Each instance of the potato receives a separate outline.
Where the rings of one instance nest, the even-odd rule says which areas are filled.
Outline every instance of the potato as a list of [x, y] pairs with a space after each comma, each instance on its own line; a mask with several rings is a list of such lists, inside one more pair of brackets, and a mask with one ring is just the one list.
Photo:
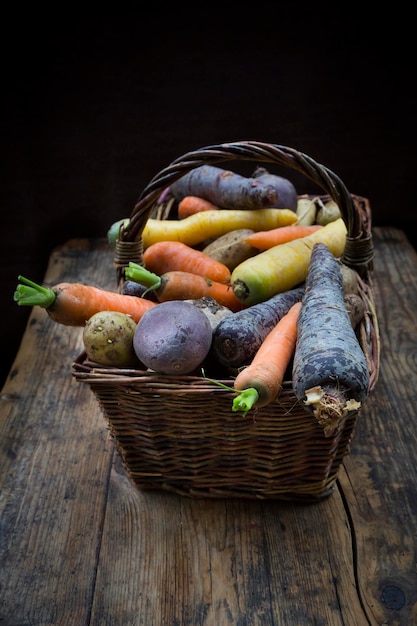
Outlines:
[[137, 357], [133, 347], [133, 340], [136, 327], [136, 322], [128, 315], [124, 313], [112, 311], [105, 311], [94, 314], [86, 323], [83, 330], [83, 339], [85, 351], [89, 359], [102, 365], [123, 368], [134, 367], [139, 365]]
[[139, 360], [148, 368], [154, 371], [165, 374], [187, 374], [193, 372], [205, 359], [210, 349], [212, 340], [212, 330], [209, 320], [201, 310], [192, 304], [183, 300], [164, 301], [145, 312], [137, 325], [133, 341], [134, 349]]
[[343, 285], [343, 289], [345, 294], [358, 294], [359, 288], [358, 279], [356, 271], [340, 261], [339, 264], [342, 277]]
[[244, 238], [255, 231], [248, 229], [238, 229], [229, 232], [217, 238], [204, 248], [203, 252], [212, 258], [224, 264], [232, 271], [242, 262], [258, 253], [258, 250], [245, 242]]
[[354, 329], [362, 319], [364, 317], [366, 308], [363, 299], [358, 295], [354, 293], [349, 293], [344, 295], [344, 299], [351, 323]]

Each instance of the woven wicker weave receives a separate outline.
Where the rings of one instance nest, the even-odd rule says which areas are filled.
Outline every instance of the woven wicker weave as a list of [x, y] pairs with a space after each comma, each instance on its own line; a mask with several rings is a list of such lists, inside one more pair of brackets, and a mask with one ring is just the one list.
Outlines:
[[[335, 433], [327, 437], [313, 415], [296, 400], [290, 380], [285, 381], [281, 392], [275, 402], [244, 417], [230, 411], [234, 394], [199, 376], [168, 376], [147, 371], [110, 369], [88, 362], [82, 353], [73, 365], [73, 377], [90, 385], [104, 414], [125, 467], [134, 484], [141, 489], [161, 489], [192, 497], [235, 497], [314, 501], [331, 494], [342, 459], [349, 451], [349, 446], [360, 411], [350, 414]], [[373, 254], [370, 207], [367, 199], [350, 194], [343, 183], [333, 172], [302, 153], [287, 147], [250, 141], [215, 145], [185, 154], [155, 176], [142, 193], [132, 212], [129, 225], [120, 232], [115, 261], [119, 281], [123, 276], [123, 269], [131, 261], [142, 262], [141, 234], [149, 216], [167, 218], [171, 207], [158, 202], [162, 192], [173, 182], [196, 167], [236, 160], [276, 164], [297, 170], [319, 186], [324, 193], [322, 199], [332, 198], [339, 206], [348, 231], [347, 243], [343, 261], [358, 272], [361, 296], [366, 302], [366, 314], [358, 328], [358, 336], [366, 356], [370, 372], [370, 392], [374, 389], [379, 373], [379, 334], [371, 279]], [[232, 387], [233, 380], [227, 378], [219, 382]]]

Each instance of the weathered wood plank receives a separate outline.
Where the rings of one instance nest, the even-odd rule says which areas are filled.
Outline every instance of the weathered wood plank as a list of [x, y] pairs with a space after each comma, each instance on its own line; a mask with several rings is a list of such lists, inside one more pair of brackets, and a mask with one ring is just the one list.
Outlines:
[[239, 500], [190, 500], [163, 493], [141, 493], [132, 490], [124, 475], [115, 471], [112, 476], [108, 509], [105, 522], [102, 553], [98, 571], [93, 623], [101, 625], [106, 615], [125, 623], [148, 623], [200, 625], [211, 624], [311, 624], [313, 615], [324, 624], [366, 624], [355, 590], [350, 533], [343, 505], [337, 493], [324, 502], [313, 506], [271, 502], [258, 502]]
[[[114, 449], [101, 415], [88, 389], [75, 383], [69, 374], [72, 360], [81, 350], [81, 330], [54, 324], [42, 309], [34, 308], [20, 349], [1, 395], [0, 515], [1, 541], [0, 581], [1, 597], [0, 621], [6, 624], [87, 624], [92, 603], [110, 471]], [[99, 282], [108, 283], [108, 270], [104, 271], [100, 264], [101, 257], [92, 253], [88, 242], [77, 242], [60, 248], [51, 258], [45, 280], [50, 286], [58, 281], [76, 279], [84, 262], [88, 266], [87, 279], [90, 275]]]
[[[85, 624], [282, 625], [295, 624], [403, 625], [416, 621], [415, 551], [417, 531], [415, 451], [417, 447], [415, 420], [415, 387], [410, 382], [416, 371], [416, 256], [403, 234], [394, 229], [376, 230], [375, 282], [383, 345], [380, 382], [359, 421], [350, 456], [345, 459], [335, 493], [325, 501], [314, 505], [236, 500], [193, 500], [166, 493], [141, 492], [131, 485], [109, 438], [104, 419], [89, 388], [72, 380], [70, 365], [81, 349], [81, 329], [68, 329], [52, 323], [43, 310], [33, 311], [19, 352], [1, 396], [0, 413], [1, 452], [0, 457], [1, 600], [0, 620], [11, 626], [31, 623], [80, 625]], [[72, 241], [53, 252], [45, 279], [46, 284], [75, 279], [115, 289], [115, 275], [105, 241]]]
[[377, 387], [363, 409], [352, 444], [352, 454], [345, 458], [339, 481], [352, 519], [357, 562], [357, 576], [360, 594], [366, 611], [376, 624], [402, 625], [417, 624], [417, 576], [416, 559], [417, 537], [417, 348], [417, 255], [401, 231], [385, 228], [375, 230], [375, 273], [374, 278], [377, 310], [380, 326], [382, 354], [380, 375]]

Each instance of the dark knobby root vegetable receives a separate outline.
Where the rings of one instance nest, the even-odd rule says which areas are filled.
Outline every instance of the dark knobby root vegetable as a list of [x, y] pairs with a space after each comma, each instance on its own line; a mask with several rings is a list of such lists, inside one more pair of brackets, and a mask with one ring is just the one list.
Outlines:
[[213, 334], [213, 343], [212, 348], [215, 355], [220, 364], [234, 368], [238, 368], [251, 362], [255, 354], [268, 334], [278, 322], [289, 310], [293, 304], [301, 300], [304, 292], [304, 287], [298, 287], [286, 292], [278, 294], [270, 299], [237, 312], [220, 322]]
[[246, 242], [245, 238], [255, 232], [253, 229], [235, 229], [220, 236], [203, 248], [203, 252], [212, 258], [222, 263], [232, 271], [241, 263], [245, 260], [253, 256], [259, 252], [257, 248]]
[[287, 178], [270, 173], [266, 168], [261, 167], [257, 167], [252, 177], [262, 182], [275, 188], [277, 193], [277, 200], [272, 206], [279, 208], [287, 208], [296, 211], [298, 203], [298, 196], [297, 191], [293, 183]]
[[307, 409], [311, 410], [324, 430], [325, 436], [329, 436], [340, 426], [350, 411], [357, 411], [368, 394], [370, 377], [365, 356], [352, 326], [345, 304], [342, 278], [338, 262], [325, 244], [317, 243], [313, 249], [300, 313], [297, 324], [297, 339], [293, 362], [292, 381], [294, 392], [298, 400], [303, 402]]
[[209, 201], [222, 209], [258, 209], [274, 206], [278, 199], [278, 195], [274, 186], [255, 179], [246, 177], [225, 169], [209, 165], [205, 165], [196, 168], [184, 175], [170, 186], [170, 191], [179, 203], [185, 196], [197, 196]]
[[267, 300], [276, 294], [287, 291], [304, 282], [308, 269], [312, 250], [315, 243], [320, 242], [324, 243], [336, 257], [340, 257], [345, 249], [347, 231], [344, 221], [340, 218], [308, 236], [272, 247], [245, 261], [235, 268], [232, 274], [232, 284], [235, 295], [244, 305], [248, 306]]
[[133, 342], [135, 352], [139, 360], [148, 368], [159, 373], [168, 374], [187, 374], [192, 372], [202, 364], [208, 353], [211, 345], [212, 335], [211, 325], [204, 313], [192, 304], [184, 301], [168, 301], [160, 304], [143, 315], [137, 326]]
[[193, 299], [185, 300], [183, 301], [188, 302], [194, 305], [206, 315], [211, 325], [212, 331], [216, 330], [215, 329], [222, 320], [234, 314], [232, 311], [226, 307], [219, 304], [214, 298], [206, 296], [198, 299]]
[[137, 367], [139, 363], [133, 347], [133, 340], [136, 328], [136, 323], [129, 315], [115, 311], [103, 311], [93, 315], [86, 323], [83, 330], [83, 341], [86, 354], [89, 359], [102, 365], [121, 368]]
[[51, 288], [43, 287], [24, 277], [18, 276], [20, 283], [17, 287], [14, 294], [14, 300], [21, 306], [38, 306], [44, 308], [54, 322], [70, 326], [84, 326], [85, 322], [95, 313], [107, 310], [116, 311], [129, 314], [135, 322], [139, 321], [144, 312], [157, 305], [156, 303], [144, 298], [139, 298], [112, 292], [90, 285], [85, 285], [81, 283], [60, 283]]

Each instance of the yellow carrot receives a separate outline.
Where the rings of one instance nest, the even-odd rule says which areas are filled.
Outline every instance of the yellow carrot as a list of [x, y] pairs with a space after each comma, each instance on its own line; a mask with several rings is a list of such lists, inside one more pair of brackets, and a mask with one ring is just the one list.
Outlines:
[[231, 280], [236, 297], [246, 306], [266, 300], [278, 293], [287, 291], [302, 283], [306, 278], [313, 246], [318, 242], [324, 243], [335, 257], [340, 257], [343, 253], [345, 247], [347, 230], [342, 217], [318, 230], [311, 235], [275, 246], [243, 262], [233, 270]]
[[248, 228], [254, 230], [267, 230], [296, 223], [297, 218], [296, 213], [288, 209], [267, 208], [265, 209], [244, 210], [224, 209], [204, 211], [180, 220], [159, 220], [149, 217], [142, 233], [142, 240], [144, 249], [159, 241], [179, 241], [190, 246], [196, 245], [206, 240], [218, 237], [228, 232], [243, 228]]

